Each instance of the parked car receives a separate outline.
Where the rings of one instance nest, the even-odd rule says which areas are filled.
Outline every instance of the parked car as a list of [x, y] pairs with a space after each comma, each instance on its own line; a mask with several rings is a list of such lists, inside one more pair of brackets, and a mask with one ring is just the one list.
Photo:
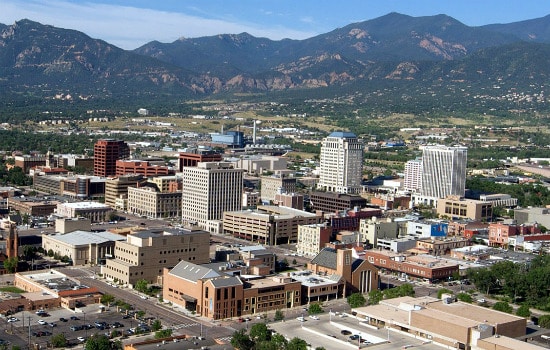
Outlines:
[[310, 315], [309, 318], [315, 320], [319, 320], [319, 317], [315, 315]]
[[297, 320], [301, 322], [305, 322], [306, 321], [304, 317], [302, 316], [300, 316], [296, 318]]
[[84, 337], [80, 336], [76, 338], [78, 339], [77, 340], [82, 343], [86, 341], [86, 339]]
[[344, 335], [350, 335], [352, 332], [348, 330], [344, 329], [345, 330], [341, 330], [341, 334]]
[[68, 322], [68, 319], [67, 319], [63, 317], [59, 318], [59, 321], [64, 322]]
[[10, 323], [20, 321], [15, 317], [11, 317], [7, 319], [7, 323], [8, 322]]
[[70, 327], [70, 330], [73, 331], [78, 331], [83, 329], [83, 327], [82, 326], [74, 325]]
[[47, 323], [47, 322], [41, 319], [40, 318], [37, 322], [42, 325], [46, 325]]
[[52, 322], [51, 321], [48, 325], [53, 328], [54, 327], [58, 326], [57, 325], [56, 323]]
[[76, 316], [72, 316], [71, 315], [70, 320], [78, 320], [80, 319]]

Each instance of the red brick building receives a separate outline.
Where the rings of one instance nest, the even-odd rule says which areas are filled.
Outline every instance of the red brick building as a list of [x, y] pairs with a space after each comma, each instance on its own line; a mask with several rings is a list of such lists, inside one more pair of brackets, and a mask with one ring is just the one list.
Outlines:
[[458, 264], [441, 259], [434, 258], [424, 255], [413, 256], [385, 250], [367, 250], [365, 253], [365, 259], [375, 266], [381, 268], [404, 275], [412, 277], [426, 279], [430, 281], [443, 280], [448, 278], [459, 272], [459, 268]]
[[116, 175], [116, 160], [125, 159], [130, 156], [130, 149], [126, 142], [120, 140], [106, 139], [98, 140], [94, 146], [94, 175], [104, 177]]
[[139, 160], [116, 160], [116, 176], [120, 176], [130, 174], [137, 174], [145, 176], [143, 177], [161, 176], [174, 175], [175, 171], [166, 166], [154, 165], [147, 161]]

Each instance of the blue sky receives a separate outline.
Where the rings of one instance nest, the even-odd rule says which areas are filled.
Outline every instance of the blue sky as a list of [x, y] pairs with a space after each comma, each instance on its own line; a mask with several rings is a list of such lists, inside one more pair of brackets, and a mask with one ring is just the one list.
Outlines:
[[283, 38], [304, 39], [356, 22], [377, 18], [393, 11], [412, 16], [428, 16], [438, 14], [446, 14], [470, 26], [497, 23], [507, 23], [541, 17], [550, 14], [550, 0], [544, 0], [339, 0], [139, 0], [0, 0], [0, 23], [9, 24], [24, 18], [59, 27], [78, 30], [97, 38], [126, 49], [133, 49], [153, 40], [171, 42], [181, 37], [191, 38], [210, 35], [247, 32], [255, 36], [279, 40]]

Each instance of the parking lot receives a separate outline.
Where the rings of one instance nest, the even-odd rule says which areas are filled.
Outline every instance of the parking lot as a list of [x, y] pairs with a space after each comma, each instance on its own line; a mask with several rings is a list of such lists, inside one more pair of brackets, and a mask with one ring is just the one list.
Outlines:
[[430, 343], [426, 343], [424, 339], [416, 339], [407, 335], [393, 330], [381, 329], [376, 329], [368, 327], [358, 319], [349, 314], [345, 317], [332, 316], [327, 313], [319, 315], [319, 320], [315, 320], [308, 317], [302, 322], [297, 319], [293, 319], [283, 322], [271, 323], [269, 327], [289, 339], [296, 337], [303, 339], [313, 348], [318, 347], [323, 347], [327, 349], [364, 348], [369, 348], [374, 345], [378, 349], [390, 350], [406, 347], [419, 347], [426, 350], [430, 350], [441, 349], [441, 347]]
[[17, 319], [8, 322], [8, 317], [0, 321], [1, 327], [5, 329], [6, 339], [12, 343], [23, 344], [28, 344], [29, 340], [33, 344], [47, 345], [53, 335], [64, 334], [70, 346], [81, 343], [91, 335], [100, 334], [110, 335], [114, 333], [117, 337], [133, 335], [137, 331], [144, 334], [150, 331], [150, 324], [155, 320], [151, 318], [141, 321], [117, 311], [115, 306], [107, 310], [102, 310], [97, 304], [85, 308], [80, 312], [74, 312], [66, 309], [44, 310], [44, 313], [30, 312], [19, 312], [10, 316]]

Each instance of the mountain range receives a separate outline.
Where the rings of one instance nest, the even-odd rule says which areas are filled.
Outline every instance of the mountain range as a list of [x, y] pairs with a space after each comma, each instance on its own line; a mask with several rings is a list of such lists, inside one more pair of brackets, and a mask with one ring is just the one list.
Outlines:
[[126, 99], [143, 101], [164, 98], [204, 98], [213, 94], [303, 91], [314, 97], [317, 92], [326, 95], [356, 89], [374, 91], [390, 87], [407, 91], [422, 91], [440, 85], [461, 85], [489, 89], [499, 84], [520, 92], [548, 86], [550, 74], [550, 16], [514, 23], [470, 27], [446, 15], [412, 17], [395, 12], [375, 19], [352, 24], [305, 40], [271, 40], [252, 36], [246, 33], [193, 38], [182, 38], [171, 43], [150, 42], [133, 51], [124, 50], [101, 40], [93, 39], [81, 32], [51, 26], [24, 19], [12, 25], [0, 24], [0, 103], [8, 106], [14, 100], [30, 102], [48, 97], [70, 95], [72, 99]]

